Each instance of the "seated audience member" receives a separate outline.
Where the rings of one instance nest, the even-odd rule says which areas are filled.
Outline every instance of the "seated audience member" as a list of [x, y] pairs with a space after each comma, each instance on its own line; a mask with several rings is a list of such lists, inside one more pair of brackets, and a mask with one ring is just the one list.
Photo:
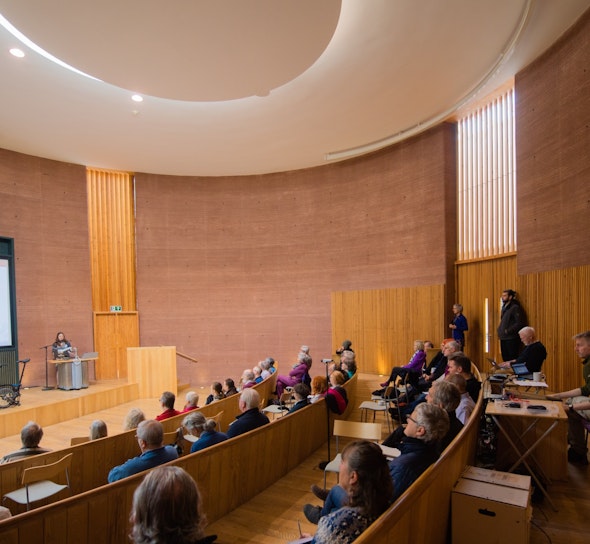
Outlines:
[[208, 396], [206, 400], [206, 405], [210, 404], [215, 401], [220, 400], [224, 398], [223, 388], [221, 382], [213, 382], [210, 389], [211, 393]]
[[52, 450], [41, 448], [39, 444], [43, 436], [43, 429], [36, 423], [30, 420], [21, 430], [21, 440], [22, 446], [20, 449], [6, 455], [0, 460], [0, 464], [11, 462], [19, 459], [48, 452]]
[[255, 385], [256, 385], [255, 379], [255, 375], [253, 371], [249, 369], [245, 369], [243, 373], [241, 380], [241, 390], [242, 390], [253, 387]]
[[341, 507], [330, 512], [316, 521], [318, 528], [313, 539], [315, 544], [351, 543], [376, 519], [386, 510], [389, 505], [393, 490], [387, 461], [377, 444], [366, 441], [356, 441], [346, 445], [342, 452], [342, 462], [340, 467], [339, 482], [340, 499]]
[[584, 384], [580, 387], [568, 391], [557, 393], [547, 397], [552, 400], [567, 399], [564, 406], [568, 419], [568, 442], [570, 446], [568, 450], [568, 462], [584, 465], [588, 465], [588, 449], [584, 424], [590, 420], [590, 330], [574, 335], [576, 353], [581, 359]]
[[461, 399], [458, 407], [456, 408], [455, 413], [458, 420], [465, 426], [475, 407], [475, 403], [466, 389], [466, 380], [461, 374], [455, 373], [450, 373], [445, 380], [455, 385], [458, 389], [461, 395]]
[[260, 361], [258, 365], [261, 369], [261, 376], [263, 380], [271, 376], [270, 368], [270, 364], [267, 359], [266, 360]]
[[302, 408], [306, 407], [310, 403], [308, 397], [310, 393], [310, 388], [306, 384], [302, 383], [297, 383], [293, 388], [294, 395], [296, 402], [288, 412], [288, 414], [292, 413]]
[[202, 501], [197, 485], [190, 475], [180, 467], [158, 467], [148, 474], [134, 492], [130, 519], [132, 526], [130, 538], [134, 544], [208, 544], [215, 540], [216, 536], [204, 537], [204, 529], [206, 518], [202, 508]]
[[226, 378], [222, 387], [222, 392], [225, 398], [230, 396], [238, 393], [237, 389], [235, 386], [234, 380], [230, 378]]
[[186, 413], [199, 408], [198, 403], [199, 399], [199, 395], [194, 391], [189, 391], [185, 396], [186, 402], [183, 408], [182, 413]]
[[419, 386], [421, 390], [426, 391], [432, 383], [442, 378], [446, 371], [449, 356], [454, 353], [460, 351], [460, 345], [455, 341], [451, 339], [445, 339], [441, 344], [441, 351], [437, 354], [426, 368], [420, 381]]
[[231, 424], [227, 432], [228, 439], [234, 437], [267, 424], [270, 422], [267, 416], [261, 413], [259, 407], [261, 401], [259, 393], [255, 389], [249, 388], [241, 392], [238, 405], [241, 412]]
[[277, 375], [276, 388], [277, 397], [280, 398], [286, 387], [292, 387], [297, 383], [303, 382], [311, 366], [311, 359], [307, 353], [300, 352], [298, 356], [298, 362], [289, 373], [289, 376], [281, 375]]
[[254, 380], [256, 384], [261, 383], [263, 380], [261, 367], [257, 365], [253, 367], [252, 371], [254, 375]]
[[342, 386], [345, 382], [344, 376], [341, 371], [335, 370], [330, 375], [330, 386], [326, 393], [326, 401], [330, 410], [334, 413], [342, 415], [348, 406], [348, 399], [346, 390]]
[[275, 364], [275, 360], [271, 357], [267, 357], [266, 360], [268, 362], [269, 366], [269, 372], [272, 374], [276, 372]]
[[428, 349], [434, 349], [434, 344], [429, 340], [425, 340], [423, 341], [424, 345], [424, 349], [426, 353]]
[[94, 420], [90, 426], [90, 431], [89, 436], [90, 440], [93, 440], [106, 437], [108, 435], [106, 423], [102, 420]]
[[519, 330], [519, 336], [525, 347], [519, 356], [515, 359], [501, 363], [499, 366], [503, 368], [511, 368], [511, 364], [525, 364], [530, 373], [541, 371], [542, 365], [548, 355], [545, 347], [536, 337], [536, 331], [531, 327], [527, 326]]
[[469, 394], [475, 403], [478, 399], [481, 388], [481, 382], [479, 382], [471, 372], [472, 364], [469, 358], [462, 352], [455, 352], [448, 356], [448, 368], [449, 374], [452, 373], [460, 374], [466, 379], [466, 390]]
[[227, 436], [223, 433], [216, 431], [216, 422], [212, 419], [206, 419], [204, 415], [200, 412], [192, 412], [183, 419], [182, 425], [188, 433], [199, 438], [191, 446], [191, 453], [207, 448], [223, 441], [227, 440]]
[[393, 368], [389, 377], [386, 381], [380, 384], [383, 388], [387, 387], [390, 383], [395, 382], [397, 377], [404, 379], [408, 376], [408, 382], [417, 385], [419, 378], [423, 371], [426, 359], [426, 355], [423, 342], [419, 340], [414, 340], [414, 353], [408, 363], [401, 367], [395, 367]]
[[308, 356], [309, 358], [309, 367], [311, 367], [312, 363], [312, 359], [310, 353], [309, 354], [310, 349], [309, 346], [305, 345], [302, 345], [300, 349], [300, 354], [304, 354]]
[[312, 403], [314, 403], [321, 399], [325, 397], [328, 388], [327, 384], [327, 380], [325, 376], [317, 375], [312, 379], [310, 401]]
[[344, 351], [341, 356], [340, 363], [340, 370], [344, 375], [347, 380], [353, 377], [357, 370], [355, 356], [354, 352], [348, 351]]
[[178, 458], [177, 450], [172, 446], [163, 446], [163, 428], [161, 422], [154, 420], [148, 420], [140, 422], [137, 428], [137, 439], [142, 453], [138, 456], [127, 461], [123, 464], [115, 467], [108, 473], [108, 482], [110, 483], [152, 468]]
[[433, 384], [427, 395], [427, 403], [437, 406], [444, 410], [448, 416], [449, 425], [448, 432], [436, 444], [437, 452], [440, 454], [452, 441], [462, 429], [463, 425], [456, 416], [456, 410], [460, 403], [461, 395], [458, 388], [453, 384], [446, 381], [440, 381]]
[[[449, 426], [448, 415], [444, 410], [433, 404], [423, 403], [416, 407], [408, 419], [408, 425], [398, 428], [389, 438], [388, 446], [398, 448], [401, 455], [388, 462], [388, 469], [393, 488], [392, 494], [387, 497], [390, 502], [396, 500], [431, 464], [435, 462], [439, 455], [435, 446], [448, 432]], [[309, 505], [304, 505], [304, 514], [311, 523], [318, 523], [319, 519], [344, 505], [346, 500], [346, 495], [339, 485], [333, 487], [329, 492], [319, 487], [314, 485], [311, 491], [319, 498], [325, 501], [324, 507]]]
[[130, 409], [125, 418], [123, 426], [123, 430], [126, 431], [136, 429], [140, 422], [146, 420], [144, 412], [139, 408]]
[[336, 354], [340, 356], [341, 355], [342, 355], [344, 351], [349, 351], [354, 353], [354, 351], [352, 348], [352, 342], [349, 340], [344, 340], [341, 345], [341, 347], [336, 350]]
[[162, 421], [180, 414], [180, 412], [174, 409], [176, 397], [173, 392], [168, 391], [164, 391], [160, 399], [161, 406], [164, 410], [161, 414], [157, 415], [155, 419], [158, 421]]

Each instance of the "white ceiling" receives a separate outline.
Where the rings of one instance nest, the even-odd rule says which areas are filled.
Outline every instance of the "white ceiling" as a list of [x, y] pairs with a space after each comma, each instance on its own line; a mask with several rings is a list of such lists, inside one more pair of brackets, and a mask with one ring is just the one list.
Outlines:
[[[471, 100], [477, 100], [505, 82], [550, 46], [590, 5], [590, 0], [212, 0], [102, 0], [94, 3], [77, 0], [0, 0], [0, 14], [26, 37], [48, 53], [93, 78], [62, 67], [19, 42], [9, 31], [0, 26], [0, 147], [67, 162], [119, 170], [165, 174], [215, 176], [265, 173], [311, 167], [380, 147], [428, 128]], [[27, 55], [19, 60], [7, 51], [19, 46]], [[135, 92], [145, 97], [141, 104], [130, 100]]]

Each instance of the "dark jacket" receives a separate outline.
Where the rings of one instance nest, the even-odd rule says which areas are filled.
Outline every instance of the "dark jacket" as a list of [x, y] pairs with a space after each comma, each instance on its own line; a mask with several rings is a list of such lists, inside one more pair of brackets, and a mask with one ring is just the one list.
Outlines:
[[503, 305], [501, 312], [501, 319], [497, 330], [498, 336], [500, 340], [509, 340], [519, 338], [518, 333], [526, 324], [525, 313], [517, 300], [513, 299]]
[[178, 458], [177, 450], [172, 446], [166, 446], [147, 451], [138, 456], [127, 461], [123, 464], [115, 467], [108, 473], [108, 482], [110, 483], [121, 479], [155, 467]]
[[226, 434], [228, 438], [231, 438], [240, 435], [269, 423], [270, 422], [267, 416], [261, 413], [257, 407], [248, 410], [237, 416], [235, 420], [231, 424]]

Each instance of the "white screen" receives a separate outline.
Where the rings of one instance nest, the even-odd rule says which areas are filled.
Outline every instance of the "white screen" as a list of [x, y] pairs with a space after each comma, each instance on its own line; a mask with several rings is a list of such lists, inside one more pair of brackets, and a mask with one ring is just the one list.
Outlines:
[[0, 347], [12, 346], [12, 325], [11, 321], [10, 288], [9, 265], [9, 261], [6, 259], [0, 258]]

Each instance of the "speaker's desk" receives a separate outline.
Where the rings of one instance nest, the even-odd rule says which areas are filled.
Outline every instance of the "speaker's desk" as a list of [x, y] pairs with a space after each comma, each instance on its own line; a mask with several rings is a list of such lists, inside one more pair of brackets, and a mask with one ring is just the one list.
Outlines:
[[75, 390], [84, 388], [88, 388], [89, 384], [88, 371], [88, 361], [94, 361], [99, 357], [81, 357], [83, 358], [57, 359], [48, 360], [56, 366], [57, 374], [57, 388], [64, 390]]

